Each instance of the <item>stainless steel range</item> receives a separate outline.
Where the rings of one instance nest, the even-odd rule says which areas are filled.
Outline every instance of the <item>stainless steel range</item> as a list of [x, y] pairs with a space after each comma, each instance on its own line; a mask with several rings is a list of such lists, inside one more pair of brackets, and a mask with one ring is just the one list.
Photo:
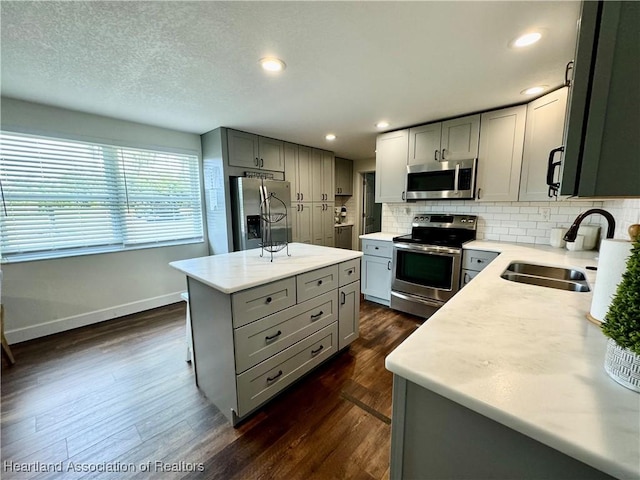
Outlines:
[[476, 238], [476, 230], [477, 216], [471, 215], [435, 214], [425, 213], [414, 216], [411, 234], [393, 238], [393, 270], [391, 300], [391, 308], [426, 318], [429, 317], [459, 290], [459, 282], [463, 244]]

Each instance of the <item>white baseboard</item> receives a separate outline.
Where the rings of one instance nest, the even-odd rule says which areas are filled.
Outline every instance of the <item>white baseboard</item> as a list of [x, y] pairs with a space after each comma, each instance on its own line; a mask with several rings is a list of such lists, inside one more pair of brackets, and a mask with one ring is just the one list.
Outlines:
[[142, 300], [82, 314], [51, 321], [27, 327], [6, 331], [5, 335], [9, 344], [17, 343], [54, 334], [116, 318], [174, 303], [182, 301], [181, 296], [182, 291]]

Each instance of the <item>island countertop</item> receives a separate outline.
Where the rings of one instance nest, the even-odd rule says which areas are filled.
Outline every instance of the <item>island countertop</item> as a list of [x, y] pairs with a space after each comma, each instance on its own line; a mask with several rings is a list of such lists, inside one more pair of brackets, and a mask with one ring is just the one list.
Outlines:
[[269, 253], [265, 251], [261, 258], [261, 248], [170, 262], [171, 266], [191, 277], [211, 287], [224, 293], [229, 294], [309, 271], [361, 257], [363, 252], [298, 243], [291, 243], [288, 247], [289, 257], [286, 249], [273, 254], [273, 262]]
[[[499, 256], [386, 358], [386, 366], [391, 372], [615, 477], [640, 479], [640, 395], [621, 386], [609, 377], [603, 367], [607, 339], [598, 327], [586, 319], [597, 277], [594, 271], [584, 269], [589, 265], [597, 265], [597, 251], [571, 252], [557, 248], [482, 241], [472, 241], [464, 248], [500, 252]], [[507, 281], [499, 276], [512, 260], [577, 268], [585, 273], [592, 291], [587, 293], [571, 292]]]

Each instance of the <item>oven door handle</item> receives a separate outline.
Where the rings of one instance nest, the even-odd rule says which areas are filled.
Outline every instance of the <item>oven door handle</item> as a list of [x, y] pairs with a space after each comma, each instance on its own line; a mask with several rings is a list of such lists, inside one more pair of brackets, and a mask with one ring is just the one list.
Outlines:
[[419, 303], [429, 306], [439, 308], [443, 306], [445, 302], [428, 299], [423, 297], [419, 297], [414, 295], [407, 295], [397, 291], [392, 290], [391, 294], [403, 300], [408, 301]]
[[461, 255], [461, 249], [459, 248], [441, 246], [429, 245], [410, 244], [404, 243], [394, 243], [394, 248], [401, 250], [407, 250], [414, 251], [420, 253], [428, 253], [437, 255], [448, 256], [457, 256]]

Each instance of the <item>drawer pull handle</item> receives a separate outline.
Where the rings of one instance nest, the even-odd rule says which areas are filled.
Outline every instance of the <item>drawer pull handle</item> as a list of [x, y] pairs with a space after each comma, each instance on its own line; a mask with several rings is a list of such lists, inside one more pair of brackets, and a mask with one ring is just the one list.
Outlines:
[[320, 286], [321, 286], [323, 282], [322, 280], [318, 280], [317, 285]]
[[390, 271], [391, 269], [391, 260], [388, 261], [387, 269]]
[[348, 271], [348, 275], [351, 275], [355, 272], [353, 271], [355, 270], [351, 269], [349, 270]]
[[267, 297], [266, 299], [266, 303], [269, 304], [272, 302], [272, 297]]
[[377, 246], [374, 247], [375, 250], [379, 250], [379, 247]]
[[279, 329], [274, 335], [270, 336], [266, 336], [265, 339], [268, 342], [272, 341], [281, 335], [282, 333]]
[[319, 313], [315, 315], [311, 315], [310, 317], [312, 321], [314, 321], [321, 317], [323, 315], [323, 311], [320, 311]]
[[320, 345], [316, 350], [312, 350], [311, 353], [311, 354], [315, 356], [316, 355], [324, 348], [323, 345]]
[[269, 383], [273, 382], [282, 376], [283, 372], [284, 371], [280, 370], [279, 371], [275, 376], [271, 377], [267, 377], [266, 381]]

